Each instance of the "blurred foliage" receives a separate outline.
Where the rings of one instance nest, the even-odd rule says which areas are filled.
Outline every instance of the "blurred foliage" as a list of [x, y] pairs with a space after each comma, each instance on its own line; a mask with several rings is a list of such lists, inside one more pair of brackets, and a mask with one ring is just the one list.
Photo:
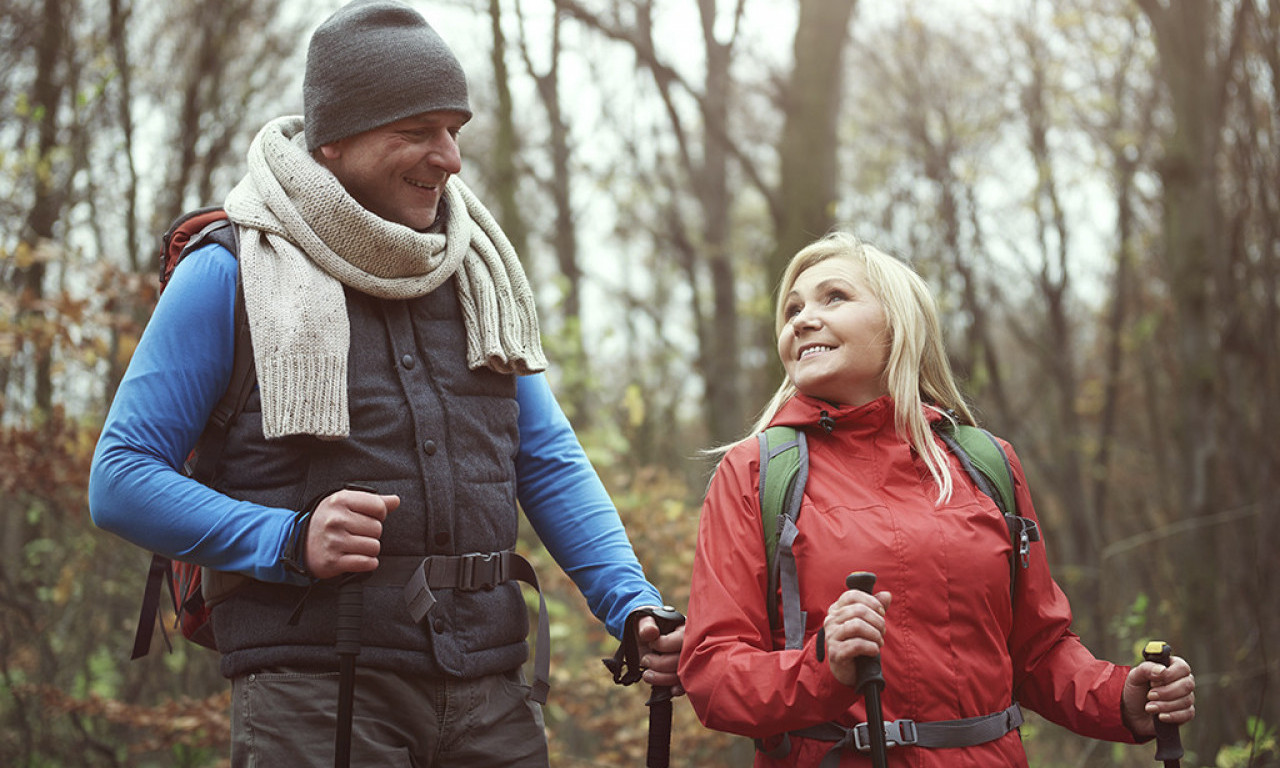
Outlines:
[[[1054, 570], [1076, 609], [1075, 628], [1097, 654], [1125, 662], [1150, 635], [1169, 640], [1197, 669], [1199, 716], [1183, 741], [1200, 748], [1183, 765], [1277, 766], [1279, 583], [1269, 564], [1280, 539], [1280, 423], [1270, 405], [1280, 388], [1280, 241], [1277, 178], [1280, 7], [1256, 0], [1042, 0], [957, 11], [926, 3], [861, 3], [851, 31], [838, 153], [842, 169], [833, 217], [912, 261], [939, 294], [952, 358], [986, 425], [1013, 442], [1030, 478]], [[225, 689], [215, 655], [181, 640], [134, 663], [127, 659], [149, 554], [92, 528], [83, 494], [98, 427], [155, 298], [151, 239], [177, 211], [216, 201], [240, 175], [244, 147], [263, 118], [296, 109], [301, 30], [323, 12], [285, 0], [167, 1], [8, 0], [0, 5], [0, 744], [0, 766], [214, 766], [226, 760]], [[704, 116], [709, 91], [668, 62], [686, 61], [685, 38], [627, 25], [675, 22], [676, 3], [559, 2], [523, 5], [531, 14], [559, 10], [573, 16], [563, 51], [597, 77], [564, 88], [599, 109], [574, 110], [576, 210], [589, 302], [581, 317], [562, 317], [567, 300], [540, 305], [565, 404], [618, 506], [647, 572], [671, 603], [684, 608], [699, 505], [709, 466], [695, 452], [716, 439], [706, 421], [718, 376], [744, 388], [744, 410], [762, 403], [775, 378], [766, 259], [777, 243], [777, 175], [788, 141], [813, 150], [783, 131], [789, 46], [778, 45], [786, 4], [749, 4], [733, 61], [730, 110], [712, 143], [673, 148]], [[553, 691], [545, 714], [556, 765], [639, 765], [644, 758], [646, 690], [614, 686], [600, 662], [615, 647], [577, 592], [526, 531], [520, 547], [537, 562], [553, 614]], [[505, 190], [526, 210], [531, 262], [546, 264], [556, 218], [548, 213], [541, 109], [520, 104], [519, 188]], [[1033, 716], [1022, 730], [1033, 766], [1149, 765], [1153, 749], [1089, 742]], [[751, 744], [701, 728], [683, 699], [676, 705], [675, 765], [747, 765]], [[698, 337], [729, 349], [740, 378], [695, 353], [690, 332], [716, 295], [741, 313]], [[475, 70], [476, 128], [468, 127], [468, 164], [486, 170], [487, 70]], [[703, 198], [716, 185], [690, 168], [723, 139], [734, 161], [720, 166], [732, 201]], [[568, 279], [533, 268], [543, 298], [570, 294]], [[463, 20], [479, 3], [430, 2], [430, 13]], [[519, 46], [528, 42], [508, 3], [492, 3]], [[712, 210], [730, 226], [723, 248], [708, 248]], [[714, 265], [733, 267], [737, 282], [709, 290]], [[611, 75], [640, 58], [652, 79]]]
[[200, 649], [177, 645], [172, 656], [157, 653], [135, 664], [127, 661], [148, 556], [133, 546], [101, 534], [88, 519], [85, 486], [97, 428], [68, 421], [59, 408], [31, 424], [0, 429], [0, 463], [6, 470], [0, 483], [5, 529], [6, 551], [0, 591], [0, 683], [7, 694], [0, 697], [0, 764], [11, 766], [134, 766], [207, 765], [211, 756], [226, 753], [228, 701], [216, 674], [216, 656]]
[[1249, 718], [1246, 731], [1248, 736], [1247, 740], [1237, 744], [1224, 746], [1218, 753], [1214, 764], [1215, 768], [1247, 768], [1251, 766], [1272, 766], [1280, 764], [1280, 739], [1277, 735], [1277, 729], [1256, 718]]

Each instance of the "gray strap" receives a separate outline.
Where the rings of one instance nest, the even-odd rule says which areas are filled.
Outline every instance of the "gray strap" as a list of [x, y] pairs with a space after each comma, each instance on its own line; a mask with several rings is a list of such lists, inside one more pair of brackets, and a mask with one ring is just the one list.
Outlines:
[[419, 560], [404, 588], [404, 599], [414, 621], [419, 623], [434, 605], [436, 600], [430, 588], [470, 591], [492, 588], [509, 580], [518, 579], [513, 570], [519, 561], [529, 566], [522, 556], [510, 551], [488, 553], [472, 553], [456, 556], [430, 556]]
[[782, 606], [782, 617], [786, 640], [785, 649], [803, 649], [806, 614], [800, 606], [797, 563], [793, 551], [793, 544], [798, 534], [798, 529], [794, 521], [789, 516], [782, 520], [782, 531], [779, 543], [778, 560], [779, 564]]
[[949, 721], [914, 724], [916, 739], [914, 743], [918, 746], [930, 748], [942, 748], [964, 746], [972, 746], [993, 741], [1018, 728], [1023, 724], [1023, 716], [1019, 705], [1015, 702], [1003, 711], [989, 715]]
[[[999, 739], [1023, 724], [1023, 716], [1019, 705], [1015, 702], [1006, 709], [989, 715], [946, 721], [919, 723], [907, 718], [884, 723], [887, 746], [913, 746], [927, 748], [946, 748], [975, 746]], [[865, 753], [871, 749], [867, 723], [861, 723], [853, 728], [846, 728], [833, 722], [830, 722], [791, 732], [790, 735], [835, 743], [826, 757], [836, 755], [834, 764], [838, 764], [840, 750], [852, 748]], [[822, 764], [829, 764], [825, 757]]]

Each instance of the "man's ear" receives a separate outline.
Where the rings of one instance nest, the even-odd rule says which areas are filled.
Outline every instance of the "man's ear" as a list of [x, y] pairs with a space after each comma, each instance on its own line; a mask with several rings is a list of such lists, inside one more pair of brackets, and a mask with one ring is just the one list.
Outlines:
[[342, 155], [341, 141], [321, 145], [316, 151], [317, 155], [317, 160], [328, 160], [330, 161], [338, 159]]

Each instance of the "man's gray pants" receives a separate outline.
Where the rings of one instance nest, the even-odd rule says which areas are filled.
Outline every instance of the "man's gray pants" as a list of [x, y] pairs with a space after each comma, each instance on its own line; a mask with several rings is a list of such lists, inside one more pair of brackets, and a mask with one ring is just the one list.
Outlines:
[[[406, 676], [387, 670], [359, 669], [356, 678], [350, 766], [354, 768], [442, 768], [449, 765], [482, 768], [547, 768], [548, 756], [541, 707], [528, 699], [529, 690], [519, 670], [474, 680]], [[232, 726], [232, 768], [329, 768], [333, 767], [338, 691], [338, 673], [317, 673], [302, 669], [274, 668], [233, 679]]]

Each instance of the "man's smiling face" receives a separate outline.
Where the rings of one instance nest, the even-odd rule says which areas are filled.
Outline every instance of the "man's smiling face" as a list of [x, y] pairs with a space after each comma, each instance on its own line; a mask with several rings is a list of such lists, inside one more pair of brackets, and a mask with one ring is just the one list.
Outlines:
[[435, 221], [446, 181], [462, 167], [457, 135], [469, 117], [464, 113], [452, 111], [435, 111], [402, 119], [322, 146], [318, 154], [318, 160], [328, 168], [358, 203], [379, 217], [418, 230], [426, 229]]

